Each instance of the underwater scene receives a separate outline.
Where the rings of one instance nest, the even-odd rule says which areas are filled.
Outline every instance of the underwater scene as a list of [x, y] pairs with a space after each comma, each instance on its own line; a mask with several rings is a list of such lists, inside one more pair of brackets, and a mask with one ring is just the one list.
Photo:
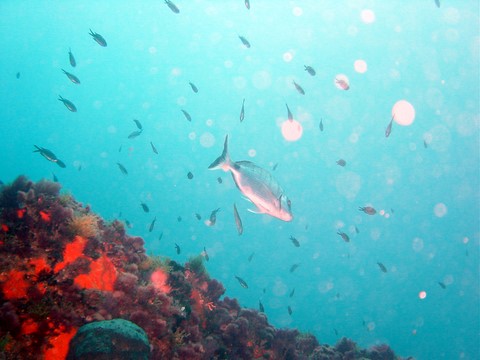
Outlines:
[[32, 1], [0, 1], [0, 103], [0, 153], [0, 359], [480, 359], [480, 40], [479, 1], [280, 0]]

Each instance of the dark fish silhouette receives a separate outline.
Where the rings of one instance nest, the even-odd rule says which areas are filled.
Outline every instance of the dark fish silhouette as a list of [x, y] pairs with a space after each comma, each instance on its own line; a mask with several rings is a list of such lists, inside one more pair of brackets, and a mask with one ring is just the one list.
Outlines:
[[156, 154], [158, 154], [158, 152], [156, 148], [152, 142], [150, 142], [151, 148], [152, 146], [152, 151]]
[[188, 172], [187, 177], [187, 178], [191, 180], [191, 178], [192, 180], [194, 176], [192, 172]]
[[235, 275], [235, 277], [243, 288], [248, 288], [248, 284], [241, 278]]
[[149, 232], [152, 232], [154, 228], [156, 220], [156, 216], [152, 221], [149, 227]]
[[63, 102], [63, 103], [67, 108], [69, 110], [72, 112], [77, 112], [77, 108], [76, 107], [70, 100], [66, 99], [59, 95], [59, 101]]
[[439, 286], [443, 289], [446, 289], [446, 285], [442, 282], [438, 282]]
[[210, 215], [209, 219], [205, 221], [205, 224], [208, 226], [214, 226], [216, 222], [216, 215], [220, 209], [221, 208], [216, 208], [218, 209], [213, 210]]
[[223, 181], [221, 177], [218, 177], [217, 180], [218, 183], [221, 184], [222, 184]]
[[17, 72], [16, 75], [16, 79], [20, 79], [20, 74], [21, 76], [20, 72]]
[[237, 229], [239, 235], [242, 235], [243, 231], [243, 227], [241, 219], [239, 215], [235, 203], [233, 206], [234, 213], [234, 217]]
[[244, 3], [246, 8], [249, 9], [250, 9], [250, 1], [249, 0], [245, 0]]
[[126, 169], [122, 164], [118, 163], [117, 164], [120, 170], [124, 175], [128, 175], [128, 171]]
[[59, 167], [63, 168], [67, 167], [66, 166], [51, 150], [34, 145], [36, 149], [34, 152], [37, 152], [49, 161], [56, 163]]
[[346, 166], [346, 161], [344, 159], [340, 159], [336, 161], [336, 164], [342, 167]]
[[182, 109], [181, 111], [182, 111], [186, 119], [190, 122], [192, 121], [192, 119], [189, 113], [186, 111]]
[[190, 85], [194, 93], [198, 93], [198, 88], [191, 82], [189, 82]]
[[305, 70], [306, 71], [312, 76], [315, 76], [316, 75], [316, 71], [313, 68], [313, 67], [305, 65], [304, 64]]
[[292, 315], [293, 312], [290, 306], [287, 307], [287, 308], [289, 315]]
[[133, 139], [139, 136], [142, 132], [142, 130], [138, 130], [134, 131], [128, 135], [128, 139]]
[[241, 123], [244, 119], [245, 114], [244, 107], [245, 99], [243, 99], [242, 106], [240, 114], [240, 121]]
[[362, 211], [369, 215], [375, 215], [377, 211], [372, 207], [371, 206], [367, 206], [365, 207], [359, 207], [359, 211]]
[[298, 84], [294, 81], [293, 82], [293, 83], [296, 89], [301, 95], [305, 95], [305, 92], [303, 88]]
[[171, 10], [173, 12], [177, 14], [180, 12], [178, 8], [173, 2], [169, 0], [165, 0], [165, 2], [167, 5]]
[[294, 264], [290, 267], [290, 272], [292, 273], [298, 268], [300, 264], [298, 263]]
[[323, 120], [324, 119], [321, 119], [319, 124], [319, 128], [322, 133], [324, 129]]
[[382, 262], [377, 262], [377, 264], [382, 272], [387, 273], [387, 269], [384, 264], [380, 263]]
[[394, 117], [393, 115], [385, 131], [385, 137], [388, 138], [391, 133], [392, 129], [393, 122], [394, 118]]
[[291, 240], [295, 247], [300, 247], [300, 243], [299, 242], [295, 237], [291, 236], [290, 235], [290, 240]]
[[107, 43], [103, 36], [99, 34], [94, 32], [90, 29], [90, 33], [89, 33], [92, 37], [99, 45], [103, 47], [107, 47]]
[[252, 252], [248, 258], [248, 262], [251, 262], [253, 258], [255, 253], [253, 251], [253, 254]]
[[345, 242], [349, 242], [350, 240], [349, 236], [345, 233], [341, 231], [338, 231], [337, 234], [340, 235]]
[[204, 256], [205, 260], [208, 261], [209, 261], [209, 256], [207, 252], [205, 247], [204, 246], [204, 251], [202, 252], [202, 256]]
[[259, 311], [263, 313], [265, 312], [264, 306], [263, 305], [261, 301], [259, 299]]
[[287, 109], [288, 119], [288, 120], [292, 121], [294, 119], [293, 116], [293, 115], [290, 110], [288, 106], [288, 104], [285, 104]]
[[435, 5], [436, 3], [437, 8], [440, 8], [440, 0], [435, 0]]
[[139, 120], [135, 119], [132, 120], [134, 121], [136, 125], [139, 130], [143, 130], [143, 127]]
[[176, 242], [175, 245], [176, 253], [179, 254], [181, 253], [181, 248], [180, 247]]
[[72, 67], [76, 67], [76, 61], [73, 54], [72, 53], [70, 48], [69, 51], [69, 60], [70, 64]]
[[144, 212], [148, 213], [149, 212], [149, 208], [146, 204], [142, 202], [141, 204], [140, 204]]
[[247, 48], [250, 48], [251, 46], [248, 40], [244, 37], [239, 35], [239, 38], [244, 46]]
[[292, 298], [293, 297], [295, 292], [295, 288], [290, 292], [289, 297]]
[[80, 82], [79, 78], [72, 74], [68, 72], [63, 69], [62, 70], [66, 76], [67, 76], [69, 80], [75, 84], [80, 84]]

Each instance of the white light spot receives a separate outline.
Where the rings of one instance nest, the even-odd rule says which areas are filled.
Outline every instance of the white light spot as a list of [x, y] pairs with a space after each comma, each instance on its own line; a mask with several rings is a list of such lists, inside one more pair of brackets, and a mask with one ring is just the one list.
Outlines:
[[299, 17], [297, 16], [301, 16], [303, 13], [303, 9], [297, 6], [292, 9], [292, 11], [293, 15]]
[[286, 294], [288, 289], [285, 283], [284, 283], [280, 280], [276, 280], [274, 285], [272, 291], [275, 296], [282, 296]]
[[282, 57], [285, 62], [291, 62], [293, 60], [293, 56], [294, 57], [292, 52], [288, 51], [284, 53]]
[[211, 119], [207, 119], [206, 121], [206, 125], [209, 127], [211, 127], [213, 125], [214, 121]]
[[196, 133], [194, 132], [190, 132], [188, 136], [190, 140], [195, 140], [196, 138]]
[[360, 73], [364, 73], [366, 72], [368, 67], [367, 68], [367, 64], [364, 60], [360, 59], [359, 59], [354, 62], [354, 68], [356, 72]]
[[174, 68], [171, 70], [171, 74], [174, 76], [180, 76], [182, 72], [180, 68]]
[[415, 252], [419, 252], [423, 250], [424, 246], [424, 243], [422, 239], [417, 237], [413, 239], [412, 243], [412, 247]]
[[255, 149], [251, 149], [248, 151], [248, 155], [251, 157], [255, 157], [256, 155], [256, 151]]
[[215, 143], [215, 138], [211, 133], [207, 132], [204, 132], [200, 137], [200, 145], [206, 148], [212, 147]]
[[364, 23], [369, 24], [374, 22], [375, 20], [375, 14], [372, 10], [368, 9], [365, 9], [361, 11], [361, 18]]
[[258, 89], [265, 89], [271, 86], [272, 80], [271, 81], [271, 76], [269, 72], [265, 70], [263, 70], [255, 73], [252, 78], [252, 82], [254, 87]]
[[441, 218], [447, 214], [447, 206], [443, 203], [439, 203], [434, 206], [434, 213], [436, 216]]
[[153, 46], [150, 46], [148, 50], [150, 54], [154, 54], [157, 53], [157, 48]]
[[187, 102], [186, 98], [182, 96], [178, 98], [176, 102], [177, 102], [177, 104], [181, 106], [185, 106]]
[[427, 295], [426, 291], [423, 290], [419, 292], [418, 297], [422, 300], [426, 298], [427, 296]]

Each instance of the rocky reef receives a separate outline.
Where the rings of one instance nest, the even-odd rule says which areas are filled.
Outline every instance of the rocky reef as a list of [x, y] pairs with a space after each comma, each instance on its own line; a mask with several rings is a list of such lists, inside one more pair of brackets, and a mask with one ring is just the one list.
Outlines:
[[[335, 346], [321, 345], [313, 335], [301, 333], [293, 329], [277, 329], [269, 324], [266, 315], [256, 310], [241, 307], [236, 299], [222, 297], [225, 290], [221, 283], [209, 277], [203, 265], [202, 257], [194, 258], [183, 265], [169, 259], [145, 255], [143, 238], [127, 236], [123, 223], [116, 220], [108, 223], [68, 195], [60, 194], [60, 184], [48, 181], [33, 182], [22, 176], [11, 184], [2, 186], [0, 193], [0, 359], [66, 359], [71, 341], [77, 333], [83, 334], [85, 324], [122, 319], [141, 327], [148, 338], [150, 359], [399, 359], [386, 344], [369, 349], [359, 349], [353, 341], [343, 338]], [[74, 342], [81, 341], [77, 335]]]

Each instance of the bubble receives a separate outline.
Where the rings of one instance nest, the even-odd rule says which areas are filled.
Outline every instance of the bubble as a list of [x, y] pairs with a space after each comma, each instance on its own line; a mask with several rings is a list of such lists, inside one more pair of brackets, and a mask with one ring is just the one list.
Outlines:
[[400, 125], [405, 126], [411, 125], [413, 123], [415, 116], [415, 110], [412, 104], [405, 100], [398, 100], [392, 108], [392, 116], [395, 122]]
[[191, 132], [188, 134], [188, 138], [191, 140], [195, 140], [196, 138], [196, 134], [195, 132]]
[[206, 148], [212, 147], [215, 143], [215, 139], [213, 135], [207, 131], [200, 136], [200, 145]]
[[363, 22], [367, 24], [373, 23], [375, 20], [375, 14], [372, 10], [368, 9], [363, 9], [365, 10], [362, 10], [360, 15]]
[[176, 101], [178, 105], [182, 106], [186, 105], [187, 101], [185, 97], [182, 96], [176, 99], [178, 100]]
[[337, 74], [334, 79], [334, 83], [337, 88], [341, 90], [348, 90], [350, 87], [349, 80], [347, 76], [343, 74]]
[[255, 88], [260, 89], [265, 89], [271, 86], [272, 80], [271, 81], [271, 76], [269, 72], [265, 70], [264, 70], [256, 72], [253, 76], [252, 81], [252, 82]]
[[256, 151], [255, 149], [251, 149], [248, 151], [248, 155], [251, 157], [255, 157], [256, 155]]
[[297, 6], [295, 6], [292, 10], [293, 15], [298, 17], [299, 16], [303, 15], [303, 9]]
[[359, 73], [365, 73], [367, 70], [367, 64], [364, 60], [360, 59], [359, 59], [354, 62], [354, 69]]
[[324, 281], [318, 284], [318, 288], [319, 292], [323, 293], [327, 293], [327, 292], [332, 290], [334, 287], [334, 285], [332, 281]]
[[285, 283], [284, 283], [280, 280], [276, 280], [274, 285], [272, 291], [275, 296], [282, 296], [286, 294], [288, 289]]
[[297, 121], [295, 120], [286, 120], [282, 123], [281, 128], [282, 135], [286, 141], [295, 141], [299, 140], [302, 136], [303, 132], [303, 128], [301, 124]]
[[366, 328], [370, 331], [373, 331], [374, 330], [376, 326], [375, 322], [371, 321], [372, 322], [368, 322], [366, 326], [368, 327]]
[[211, 127], [213, 124], [213, 120], [211, 119], [207, 119], [206, 121], [206, 125], [209, 127]]
[[439, 203], [434, 206], [434, 213], [436, 216], [440, 218], [446, 215], [447, 213], [447, 206], [443, 203]]
[[182, 72], [180, 68], [172, 68], [171, 73], [174, 76], [180, 76]]
[[289, 51], [288, 51], [284, 53], [282, 57], [285, 62], [291, 62], [293, 59], [293, 53]]
[[422, 239], [417, 237], [413, 239], [412, 243], [412, 247], [415, 252], [419, 252], [423, 250], [424, 246], [424, 243]]
[[427, 295], [426, 291], [423, 290], [419, 292], [418, 296], [421, 300], [425, 299]]
[[157, 53], [157, 48], [153, 46], [150, 46], [148, 50], [148, 51], [150, 54], [154, 54]]
[[462, 240], [463, 243], [466, 244], [469, 242], [469, 238], [468, 237], [464, 237]]
[[97, 100], [95, 101], [94, 101], [93, 105], [95, 109], [98, 109], [102, 108], [103, 104], [101, 101]]

